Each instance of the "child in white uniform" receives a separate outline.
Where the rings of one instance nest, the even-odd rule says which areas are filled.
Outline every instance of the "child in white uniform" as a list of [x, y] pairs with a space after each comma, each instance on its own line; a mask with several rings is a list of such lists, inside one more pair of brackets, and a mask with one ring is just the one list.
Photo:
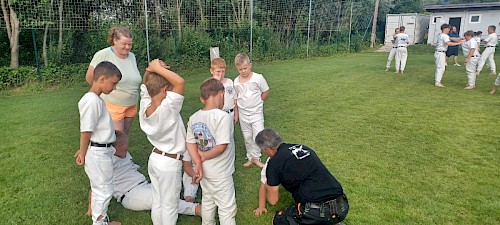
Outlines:
[[[152, 206], [152, 187], [143, 174], [137, 170], [141, 167], [134, 163], [131, 156], [128, 151], [128, 136], [123, 133], [123, 132], [116, 130], [116, 140], [113, 145], [116, 150], [113, 159], [113, 197], [127, 209], [135, 211], [151, 210]], [[178, 212], [180, 214], [201, 216], [201, 205], [196, 203], [188, 202], [179, 199]], [[89, 200], [89, 205], [87, 215], [91, 216], [91, 205]]]
[[452, 38], [453, 40], [458, 42], [451, 42], [450, 38], [448, 34], [450, 30], [450, 25], [448, 24], [444, 24], [440, 26], [442, 32], [439, 36], [436, 43], [435, 53], [434, 55], [436, 67], [435, 78], [435, 86], [438, 87], [446, 87], [441, 83], [445, 70], [446, 56], [445, 52], [447, 51], [448, 46], [453, 46], [460, 45], [461, 43], [461, 39], [457, 38]]
[[196, 112], [189, 118], [186, 141], [186, 146], [192, 159], [196, 166], [201, 165], [203, 169], [201, 174], [196, 173], [194, 177], [203, 177], [200, 182], [202, 189], [202, 225], [216, 225], [216, 212], [218, 211], [219, 220], [221, 225], [236, 225], [235, 218], [237, 209], [233, 179], [235, 153], [231, 141], [231, 130], [232, 124], [231, 117], [228, 113], [221, 110], [224, 103], [224, 86], [218, 79], [211, 78], [204, 81], [200, 86], [201, 94], [201, 100], [204, 105], [203, 109]]
[[397, 44], [396, 63], [396, 69], [395, 73], [397, 73], [401, 72], [403, 75], [406, 64], [407, 58], [407, 46], [409, 42], [409, 37], [408, 35], [404, 33], [405, 29], [405, 27], [401, 25], [400, 29], [400, 33], [396, 35], [396, 38], [395, 43]]
[[466, 71], [468, 80], [467, 86], [463, 89], [470, 90], [475, 88], [476, 73], [476, 69], [478, 61], [480, 56], [476, 40], [473, 37], [473, 31], [468, 31], [464, 33], [464, 35], [466, 42], [462, 44], [462, 48], [464, 56], [466, 57], [465, 60]]
[[152, 187], [152, 193], [153, 200], [151, 214], [153, 224], [158, 225], [175, 225], [177, 221], [178, 215], [177, 207], [179, 203], [179, 198], [181, 190], [182, 176], [182, 156], [185, 150], [185, 128], [180, 113], [184, 98], [183, 94], [184, 90], [184, 79], [170, 70], [162, 61], [155, 59], [149, 65], [144, 75], [144, 83], [141, 87], [141, 96], [139, 116], [140, 126], [150, 142], [154, 147], [148, 162], [148, 171]]
[[195, 166], [195, 165], [192, 161], [192, 159], [189, 154], [187, 150], [184, 154], [183, 161], [183, 166], [184, 170], [183, 177], [183, 192], [184, 200], [188, 202], [195, 202], [199, 185], [199, 183], [196, 183], [194, 179], [192, 178], [196, 176], [196, 173], [194, 172]]
[[397, 43], [395, 42], [396, 38], [396, 35], [399, 34], [400, 31], [398, 27], [397, 29], [396, 27], [395, 32], [393, 35], [393, 39], [391, 40], [392, 44], [390, 52], [388, 58], [386, 66], [386, 70], [384, 71], [388, 72], [390, 69], [391, 63], [393, 59], [394, 58], [397, 51]]
[[112, 144], [116, 139], [113, 122], [105, 104], [104, 100], [99, 97], [102, 94], [108, 94], [116, 89], [116, 84], [121, 80], [121, 74], [118, 68], [110, 62], [105, 61], [100, 63], [95, 67], [92, 85], [88, 93], [85, 94], [78, 103], [80, 118], [80, 147], [75, 155], [77, 165], [84, 165], [85, 171], [89, 178], [91, 187], [92, 204], [92, 210], [91, 214], [94, 225], [108, 225], [107, 209], [113, 193], [113, 186], [112, 182], [113, 172], [113, 165], [112, 158], [115, 150]]
[[494, 57], [496, 46], [498, 42], [498, 37], [496, 33], [495, 34], [496, 26], [493, 25], [488, 27], [488, 36], [484, 39], [485, 47], [479, 60], [477, 70], [477, 74], [478, 76], [480, 72], [488, 59], [488, 64], [490, 68], [491, 72], [490, 74], [495, 75], [496, 73], [496, 67], [494, 59]]
[[244, 53], [240, 53], [235, 58], [235, 64], [239, 72], [239, 76], [235, 79], [234, 83], [236, 98], [236, 105], [238, 108], [238, 112], [235, 116], [235, 121], [239, 120], [245, 143], [247, 153], [246, 156], [248, 161], [243, 166], [248, 167], [254, 164], [262, 168], [264, 165], [261, 161], [261, 151], [255, 143], [255, 137], [260, 131], [264, 129], [264, 125], [263, 104], [269, 95], [269, 87], [266, 81], [262, 75], [251, 71], [252, 65], [248, 56]]

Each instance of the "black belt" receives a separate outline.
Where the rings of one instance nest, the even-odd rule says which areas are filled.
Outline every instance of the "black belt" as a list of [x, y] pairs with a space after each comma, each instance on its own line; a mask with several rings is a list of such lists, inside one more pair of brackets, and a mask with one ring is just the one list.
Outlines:
[[443, 53], [447, 51], [442, 51], [438, 50], [435, 52], [442, 52]]
[[398, 46], [398, 48], [402, 48], [400, 47], [405, 48], [406, 48], [406, 46]]
[[231, 109], [230, 109], [225, 112], [230, 113], [234, 112], [234, 108], [233, 108]]
[[399, 48], [397, 47], [391, 47], [394, 48]]
[[485, 46], [488, 47], [497, 47], [495, 46]]
[[94, 142], [90, 142], [90, 146], [97, 147], [108, 147], [112, 146], [112, 143], [104, 144], [102, 144]]
[[474, 56], [470, 56], [473, 57], [479, 57], [481, 56], [472, 55]]
[[121, 201], [119, 202], [122, 202], [126, 194], [128, 193], [135, 188], [142, 184], [148, 182], [144, 180], [145, 181], [143, 181], [139, 183], [134, 187], [126, 192], [121, 196], [119, 200]]

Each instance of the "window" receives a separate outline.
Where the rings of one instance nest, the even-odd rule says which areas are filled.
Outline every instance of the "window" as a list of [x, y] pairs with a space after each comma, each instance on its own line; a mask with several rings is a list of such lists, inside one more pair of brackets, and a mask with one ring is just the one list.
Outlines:
[[442, 18], [441, 16], [434, 16], [432, 22], [434, 24], [438, 23]]
[[470, 21], [468, 22], [473, 23], [480, 23], [481, 16], [477, 14], [471, 14], [470, 17]]

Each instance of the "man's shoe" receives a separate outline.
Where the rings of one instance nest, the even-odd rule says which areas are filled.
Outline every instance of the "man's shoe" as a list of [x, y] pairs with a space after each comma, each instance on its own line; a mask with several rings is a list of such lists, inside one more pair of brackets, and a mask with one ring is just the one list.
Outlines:
[[438, 82], [434, 84], [436, 85], [434, 86], [443, 88], [446, 87], [442, 84]]

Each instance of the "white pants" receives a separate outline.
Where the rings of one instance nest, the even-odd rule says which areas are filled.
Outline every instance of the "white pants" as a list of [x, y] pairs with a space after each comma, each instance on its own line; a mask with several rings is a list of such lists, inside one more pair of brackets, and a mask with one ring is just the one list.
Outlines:
[[154, 225], [176, 225], [178, 214], [177, 208], [179, 204], [179, 198], [181, 190], [182, 175], [181, 173], [182, 161], [165, 156], [152, 152], [149, 158], [148, 165], [148, 172], [150, 177], [152, 188], [152, 202], [151, 217]]
[[396, 59], [396, 71], [404, 71], [406, 65], [407, 59], [407, 48], [405, 47], [399, 47], [397, 48]]
[[[152, 206], [152, 187], [150, 183], [146, 182], [140, 185], [139, 185], [128, 192], [123, 199], [121, 203], [125, 208], [136, 211], [151, 210]], [[183, 200], [179, 200], [179, 204], [177, 208], [179, 214], [190, 215], [195, 215], [195, 209], [198, 204], [196, 203], [187, 202]]]
[[248, 116], [249, 115], [244, 115], [240, 113], [239, 117], [240, 125], [244, 139], [246, 149], [247, 153], [246, 156], [248, 160], [256, 159], [260, 160], [261, 155], [261, 151], [259, 147], [255, 144], [255, 138], [259, 132], [264, 129], [264, 120], [263, 113], [259, 113], [254, 115]]
[[484, 66], [486, 61], [488, 60], [488, 64], [490, 68], [490, 70], [494, 72], [496, 71], [496, 67], [494, 59], [495, 47], [486, 47], [483, 52], [480, 58], [478, 63], [477, 72], [480, 72], [483, 68]]
[[397, 50], [397, 48], [391, 47], [391, 48], [388, 58], [386, 66], [386, 68], [390, 68], [392, 60], [393, 60], [396, 54]]
[[476, 76], [476, 70], [479, 59], [479, 57], [470, 57], [468, 64], [467, 62], [465, 66], [466, 68], [466, 72], [468, 81], [467, 86], [475, 86]]
[[236, 225], [235, 217], [237, 212], [237, 210], [234, 185], [232, 176], [229, 177], [217, 179], [203, 178], [200, 183], [203, 191], [202, 194], [202, 210], [201, 214], [202, 218], [202, 225], [215, 225], [216, 223], [215, 217], [218, 210], [220, 225]]
[[436, 67], [435, 76], [435, 83], [441, 83], [442, 78], [445, 71], [445, 67], [446, 59], [445, 60], [446, 55], [445, 52], [438, 52], [436, 51], [434, 55]]
[[192, 183], [192, 177], [190, 176], [185, 172], [183, 174], [183, 184], [184, 192], [183, 194], [184, 198], [188, 197], [188, 196], [196, 198], [199, 185], [199, 184]]
[[[114, 147], [95, 147], [89, 146], [85, 158], [84, 169], [90, 180], [91, 192], [91, 204], [93, 225], [97, 225], [104, 224], [104, 220], [107, 216], [107, 211], [113, 192], [113, 155], [115, 151]], [[97, 221], [98, 217], [102, 215], [102, 220]]]

